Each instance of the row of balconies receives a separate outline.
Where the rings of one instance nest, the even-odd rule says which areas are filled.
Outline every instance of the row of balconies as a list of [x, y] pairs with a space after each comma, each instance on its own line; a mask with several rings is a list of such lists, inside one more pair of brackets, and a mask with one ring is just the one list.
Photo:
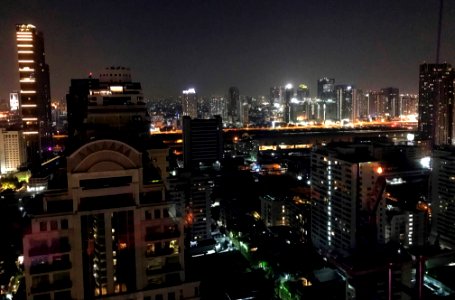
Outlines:
[[38, 293], [47, 292], [53, 290], [58, 290], [67, 289], [72, 287], [72, 281], [68, 279], [64, 280], [60, 280], [52, 282], [54, 283], [46, 282], [41, 282], [35, 286], [31, 286], [31, 293]]

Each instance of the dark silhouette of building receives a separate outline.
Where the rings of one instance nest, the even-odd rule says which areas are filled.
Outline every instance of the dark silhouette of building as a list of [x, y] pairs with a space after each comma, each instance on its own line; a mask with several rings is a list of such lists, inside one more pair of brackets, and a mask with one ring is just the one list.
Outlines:
[[229, 89], [228, 106], [227, 108], [228, 112], [228, 122], [229, 122], [233, 124], [240, 122], [240, 107], [241, 103], [240, 102], [240, 98], [239, 89], [236, 87], [230, 87]]
[[335, 120], [336, 118], [337, 107], [336, 103], [335, 80], [336, 79], [330, 78], [325, 77], [318, 80], [318, 85], [317, 98], [322, 101], [323, 109], [323, 120]]
[[44, 40], [42, 32], [38, 31], [34, 25], [30, 24], [18, 24], [16, 27], [16, 37], [18, 53], [19, 76], [20, 86], [20, 104], [22, 120], [22, 128], [26, 140], [27, 160], [29, 164], [36, 166], [41, 163], [42, 155], [42, 149], [51, 145], [51, 100], [50, 91], [49, 68], [45, 61]]
[[220, 163], [223, 155], [222, 120], [220, 116], [216, 116], [212, 119], [192, 119], [187, 116], [183, 116], [183, 139], [184, 161], [184, 168], [187, 170], [196, 170], [206, 167], [210, 167], [215, 163]]
[[389, 87], [381, 89], [381, 92], [383, 100], [383, 114], [387, 114], [391, 117], [398, 117], [400, 116], [401, 108], [399, 94], [399, 89], [397, 88], [392, 87]]

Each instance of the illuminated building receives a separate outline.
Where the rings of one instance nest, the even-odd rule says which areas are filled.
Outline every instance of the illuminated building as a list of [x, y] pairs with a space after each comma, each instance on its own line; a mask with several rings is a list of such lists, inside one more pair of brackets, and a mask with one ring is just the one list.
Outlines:
[[23, 133], [20, 131], [10, 131], [3, 129], [0, 132], [0, 163], [1, 173], [4, 174], [15, 171], [26, 162], [26, 155], [24, 141]]
[[241, 113], [241, 105], [239, 90], [237, 87], [230, 87], [229, 90], [228, 100], [227, 105], [228, 105], [227, 110], [228, 123], [235, 124], [236, 124], [240, 123]]
[[323, 148], [313, 150], [311, 157], [311, 184], [313, 205], [311, 215], [311, 236], [312, 242], [316, 249], [327, 255], [335, 255], [347, 256], [358, 246], [358, 226], [361, 222], [359, 209], [369, 210], [369, 195], [374, 188], [378, 178], [382, 172], [379, 163], [369, 156], [364, 148], [344, 146], [334, 146], [329, 149]]
[[335, 87], [336, 93], [336, 107], [337, 105], [336, 119], [340, 121], [343, 120], [350, 120], [352, 123], [356, 118], [355, 113], [357, 110], [357, 105], [358, 91], [353, 86], [349, 85], [338, 85]]
[[434, 146], [443, 145], [449, 145], [453, 144], [454, 134], [454, 104], [453, 106], [454, 96], [453, 94], [455, 73], [450, 64], [420, 64], [419, 88], [418, 127], [422, 138], [432, 141]]
[[400, 94], [401, 110], [401, 114], [404, 115], [417, 115], [418, 103], [418, 95], [410, 94]]
[[18, 56], [20, 91], [20, 105], [22, 120], [23, 132], [26, 139], [27, 161], [36, 166], [41, 162], [42, 148], [46, 148], [50, 146], [51, 134], [51, 100], [50, 91], [49, 68], [45, 61], [44, 41], [42, 33], [36, 29], [35, 25], [27, 24], [18, 24], [16, 27], [16, 36]]
[[100, 140], [84, 145], [67, 158], [67, 189], [45, 192], [42, 207], [33, 213], [30, 232], [24, 236], [24, 274], [27, 299], [199, 299], [199, 282], [185, 282], [184, 246], [182, 212], [179, 204], [166, 197], [165, 187], [161, 180], [151, 180], [143, 175], [142, 155], [133, 148], [121, 142], [112, 140]]
[[288, 123], [291, 121], [291, 99], [293, 98], [294, 94], [294, 89], [292, 85], [293, 84], [287, 84], [285, 87], [284, 107], [283, 116], [283, 122]]
[[183, 96], [182, 97], [182, 112], [183, 116], [189, 116], [189, 117], [194, 119], [198, 117], [198, 109], [197, 96], [196, 92], [194, 88], [189, 88], [191, 89], [185, 90], [182, 92]]
[[317, 93], [317, 98], [321, 100], [323, 108], [322, 118], [325, 122], [325, 120], [337, 120], [337, 111], [335, 85], [335, 79], [325, 77], [318, 80], [317, 87], [318, 88]]

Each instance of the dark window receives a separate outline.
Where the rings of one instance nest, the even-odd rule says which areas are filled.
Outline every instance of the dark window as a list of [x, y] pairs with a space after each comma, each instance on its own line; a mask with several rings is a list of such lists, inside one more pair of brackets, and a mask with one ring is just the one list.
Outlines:
[[155, 296], [155, 300], [163, 300], [163, 295], [162, 294], [158, 294]]
[[52, 221], [51, 220], [50, 225], [51, 230], [58, 230], [58, 222], [56, 221]]
[[42, 232], [47, 231], [47, 222], [40, 222], [40, 231]]
[[161, 210], [159, 209], [155, 209], [154, 212], [154, 218], [156, 219], [160, 219], [161, 217]]
[[150, 211], [146, 210], [148, 211], [145, 211], [145, 219], [147, 220], [151, 220], [152, 219], [152, 215]]
[[175, 292], [169, 292], [168, 295], [168, 300], [175, 300]]
[[67, 219], [63, 219], [60, 221], [61, 229], [68, 229], [68, 221]]

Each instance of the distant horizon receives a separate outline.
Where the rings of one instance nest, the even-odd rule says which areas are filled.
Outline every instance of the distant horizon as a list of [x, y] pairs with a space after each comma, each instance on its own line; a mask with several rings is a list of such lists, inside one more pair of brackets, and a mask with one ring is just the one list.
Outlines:
[[[0, 58], [4, 63], [0, 71], [0, 99], [9, 99], [9, 93], [19, 89], [15, 35], [15, 24], [32, 23], [44, 36], [46, 62], [50, 68], [52, 99], [64, 100], [72, 79], [86, 78], [91, 71], [96, 77], [101, 70], [110, 65], [131, 67], [132, 80], [141, 83], [145, 99], [178, 97], [184, 89], [194, 87], [201, 96], [225, 96], [232, 85], [238, 87], [241, 95], [256, 97], [269, 95], [270, 87], [304, 83], [309, 86], [311, 98], [317, 96], [317, 80], [323, 77], [335, 78], [335, 84], [350, 84], [360, 89], [377, 91], [387, 87], [395, 87], [405, 94], [418, 94], [419, 64], [435, 61], [437, 32], [438, 2], [394, 1], [308, 1], [286, 0], [281, 2], [271, 1], [196, 1], [158, 0], [151, 2], [143, 0], [126, 3], [118, 0], [74, 3], [54, 1], [39, 3], [22, 0], [7, 0], [0, 14], [1, 23], [0, 30]], [[441, 61], [451, 63], [455, 49], [455, 44], [449, 42], [455, 39], [455, 3], [446, 1], [442, 26]]]

